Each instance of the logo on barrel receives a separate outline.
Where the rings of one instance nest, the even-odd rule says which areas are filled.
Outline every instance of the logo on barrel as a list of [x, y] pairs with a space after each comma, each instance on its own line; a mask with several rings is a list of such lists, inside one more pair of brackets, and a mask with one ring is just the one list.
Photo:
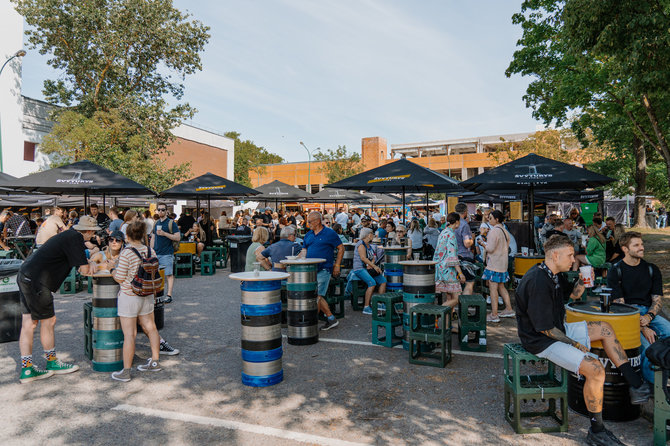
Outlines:
[[400, 175], [384, 177], [376, 177], [370, 180], [368, 180], [368, 183], [384, 182], [389, 181], [399, 180], [408, 178], [412, 175], [410, 174], [406, 174], [404, 175]]

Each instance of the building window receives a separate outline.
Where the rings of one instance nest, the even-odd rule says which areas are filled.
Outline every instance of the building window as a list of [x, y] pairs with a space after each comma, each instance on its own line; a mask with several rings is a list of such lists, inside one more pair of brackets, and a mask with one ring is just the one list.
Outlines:
[[35, 143], [24, 141], [24, 161], [28, 161], [33, 162], [35, 161], [35, 153], [36, 143]]

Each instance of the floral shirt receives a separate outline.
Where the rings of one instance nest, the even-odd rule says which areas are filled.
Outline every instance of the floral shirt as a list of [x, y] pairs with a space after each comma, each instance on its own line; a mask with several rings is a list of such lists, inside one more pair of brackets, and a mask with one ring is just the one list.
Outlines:
[[459, 264], [459, 260], [457, 254], [458, 247], [456, 235], [453, 229], [446, 227], [441, 233], [438, 239], [437, 246], [432, 260], [437, 261], [436, 267], [435, 278], [436, 282], [442, 281], [445, 282], [458, 282], [457, 273], [455, 266]]

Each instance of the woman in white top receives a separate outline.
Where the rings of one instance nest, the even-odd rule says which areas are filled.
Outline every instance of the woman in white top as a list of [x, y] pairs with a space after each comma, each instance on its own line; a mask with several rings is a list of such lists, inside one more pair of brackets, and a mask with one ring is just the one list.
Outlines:
[[412, 219], [407, 235], [412, 249], [412, 256], [420, 258], [422, 253], [423, 247], [423, 238], [424, 234], [420, 226], [418, 219], [416, 217]]
[[111, 271], [114, 279], [120, 286], [117, 302], [117, 310], [124, 336], [123, 351], [123, 369], [112, 373], [112, 378], [119, 381], [128, 382], [131, 378], [130, 372], [134, 356], [138, 319], [142, 328], [149, 338], [152, 354], [147, 363], [136, 367], [140, 371], [159, 371], [160, 338], [154, 321], [154, 296], [138, 296], [133, 292], [131, 283], [136, 274], [142, 261], [135, 251], [139, 252], [143, 258], [154, 257], [156, 252], [141, 243], [146, 234], [146, 224], [141, 221], [134, 221], [126, 227], [127, 247], [121, 253], [119, 257], [118, 266]]

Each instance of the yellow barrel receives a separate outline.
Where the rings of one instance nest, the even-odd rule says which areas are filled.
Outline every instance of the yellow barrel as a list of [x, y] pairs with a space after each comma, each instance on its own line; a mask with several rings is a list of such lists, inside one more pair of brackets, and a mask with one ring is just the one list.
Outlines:
[[[583, 321], [607, 321], [613, 328], [616, 336], [625, 351], [629, 362], [634, 371], [639, 372], [641, 364], [640, 346], [639, 311], [634, 307], [623, 304], [611, 304], [609, 313], [602, 313], [599, 302], [572, 302], [566, 306], [566, 322], [571, 323]], [[605, 368], [605, 381], [603, 391], [603, 409], [602, 413], [605, 420], [620, 421], [630, 421], [639, 417], [641, 406], [630, 404], [629, 387], [624, 377], [608, 357], [602, 346], [602, 342], [591, 342], [591, 353], [596, 355]], [[583, 397], [583, 377], [570, 372], [568, 379], [568, 404], [570, 408], [584, 415], [589, 415]]]
[[544, 256], [528, 256], [516, 255], [514, 259], [514, 275], [518, 277], [523, 277], [527, 271], [535, 265], [540, 263], [544, 261]]
[[[611, 324], [613, 328], [617, 338], [625, 350], [639, 348], [641, 344], [640, 339], [639, 312], [636, 308], [627, 305], [619, 304], [612, 304], [610, 308], [610, 313], [602, 313], [599, 302], [595, 301], [589, 302], [575, 302], [566, 306], [566, 322], [570, 323], [582, 321], [605, 321]], [[591, 348], [603, 348], [601, 341], [596, 341], [591, 343]]]
[[181, 242], [179, 246], [179, 250], [175, 253], [183, 254], [181, 253], [188, 254], [196, 254], [196, 243], [194, 242]]

